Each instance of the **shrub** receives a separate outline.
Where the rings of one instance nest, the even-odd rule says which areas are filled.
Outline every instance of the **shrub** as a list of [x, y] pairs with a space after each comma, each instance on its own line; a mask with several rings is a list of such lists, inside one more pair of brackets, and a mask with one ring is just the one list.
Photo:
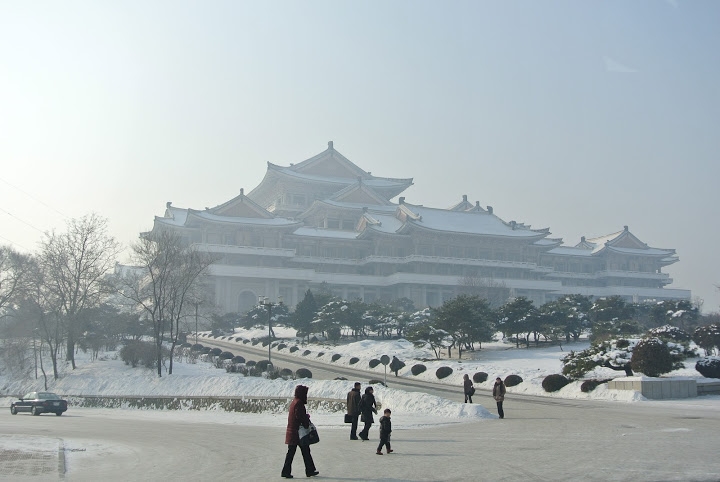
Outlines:
[[219, 356], [219, 359], [224, 360], [232, 359], [234, 356], [231, 352], [227, 351], [224, 351], [226, 352], [222, 352]]
[[368, 384], [369, 383], [371, 385], [378, 385], [386, 386], [384, 382], [380, 380], [375, 379], [369, 380]]
[[212, 349], [210, 347], [204, 346], [200, 351], [201, 354], [209, 354]]
[[242, 342], [244, 344], [252, 343], [251, 342], [251, 340], [247, 339], [243, 339]]
[[606, 383], [611, 379], [596, 380], [598, 379], [590, 379], [592, 380], [587, 380], [582, 383], [580, 387], [581, 391], [587, 393], [594, 390], [598, 386], [602, 384]]
[[310, 370], [306, 368], [301, 368], [297, 370], [296, 370], [295, 374], [296, 378], [312, 378], [312, 374]]
[[251, 342], [253, 346], [257, 345], [260, 341], [259, 339], [253, 339]]
[[325, 353], [323, 352], [319, 352], [317, 355], [317, 357], [321, 357], [325, 355]]
[[263, 340], [261, 344], [262, 344], [262, 347], [267, 347], [269, 343], [268, 341], [264, 340]]
[[333, 379], [336, 380], [346, 381], [348, 379], [345, 377], [340, 376]]
[[703, 377], [710, 378], [720, 378], [720, 357], [706, 357], [702, 358], [696, 363], [695, 368]]
[[665, 325], [659, 327], [648, 330], [648, 334], [654, 337], [657, 337], [668, 341], [679, 342], [687, 342], [691, 340], [691, 335], [683, 330], [677, 327], [669, 325]]
[[192, 351], [200, 352], [204, 347], [203, 345], [198, 343], [199, 344], [196, 344], [192, 345], [191, 350]]
[[306, 356], [312, 353], [310, 350], [305, 350], [302, 354], [302, 356]]
[[565, 386], [570, 383], [571, 380], [562, 375], [558, 374], [551, 374], [544, 378], [542, 382], [542, 388], [547, 392], [555, 392], [559, 390]]
[[293, 375], [293, 371], [290, 369], [288, 368], [284, 368], [280, 370], [280, 375], [283, 377], [292, 377]]
[[436, 377], [439, 379], [443, 379], [449, 376], [449, 375], [453, 373], [453, 369], [450, 367], [445, 366], [438, 368], [436, 371]]
[[290, 346], [289, 352], [292, 353], [293, 353], [299, 350], [299, 347], [297, 346], [292, 346], [291, 348]]
[[191, 348], [193, 344], [186, 342], [180, 345], [181, 348]]
[[505, 378], [504, 382], [506, 386], [507, 387], [511, 387], [516, 386], [523, 382], [523, 380], [520, 376], [516, 375], [509, 375]]
[[633, 370], [638, 371], [650, 377], [656, 377], [673, 370], [673, 358], [667, 344], [656, 338], [649, 338], [640, 341], [635, 347], [632, 353], [631, 362], [631, 366]]
[[241, 356], [237, 355], [239, 356], [234, 356], [231, 360], [232, 363], [237, 364], [245, 363], [245, 358]]
[[223, 351], [219, 348], [211, 348], [208, 354], [214, 356], [219, 356], [222, 352]]
[[271, 364], [272, 363], [268, 360], [260, 360], [255, 365], [257, 369], [264, 371], [266, 371]]
[[484, 372], [478, 372], [474, 374], [472, 378], [474, 383], [482, 383], [488, 380], [488, 374]]
[[414, 364], [411, 369], [411, 373], [415, 376], [416, 376], [426, 371], [426, 366], [422, 364]]
[[338, 354], [333, 354], [331, 358], [331, 361], [334, 362], [341, 358], [342, 355]]
[[[134, 368], [140, 365], [146, 368], [155, 369], [157, 362], [157, 346], [152, 342], [148, 342], [137, 340], [126, 342], [126, 345], [121, 349], [120, 356], [123, 361]], [[170, 352], [166, 346], [161, 346], [161, 357], [164, 359], [169, 358]], [[123, 358], [123, 350], [124, 352], [126, 358]]]
[[253, 367], [255, 366], [257, 362], [253, 360], [247, 360], [245, 363], [246, 366], [249, 367]]
[[312, 336], [309, 341], [313, 343], [317, 343], [318, 342], [318, 338], [316, 336]]
[[287, 346], [287, 345], [283, 343], [281, 343], [277, 345], [277, 349], [278, 351], [283, 349], [288, 347]]
[[381, 363], [380, 360], [376, 359], [371, 359], [369, 362], [369, 366], [370, 368], [374, 368], [378, 366]]
[[353, 365], [359, 362], [360, 359], [356, 357], [352, 357], [349, 361], [349, 364], [352, 365]]

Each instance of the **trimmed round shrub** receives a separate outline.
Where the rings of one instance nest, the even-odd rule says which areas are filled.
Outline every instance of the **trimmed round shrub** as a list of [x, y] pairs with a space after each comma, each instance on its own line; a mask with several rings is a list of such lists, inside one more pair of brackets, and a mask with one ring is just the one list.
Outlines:
[[244, 344], [252, 343], [251, 342], [251, 340], [247, 339], [243, 339], [242, 342]]
[[309, 341], [313, 343], [317, 343], [318, 342], [318, 338], [315, 336], [313, 336]]
[[453, 369], [450, 367], [445, 366], [438, 368], [436, 371], [436, 377], [439, 379], [443, 379], [447, 377], [453, 373]]
[[306, 356], [312, 353], [311, 350], [305, 350], [302, 354], [302, 356]]
[[277, 345], [277, 349], [278, 351], [287, 348], [287, 345], [283, 343], [281, 343]]
[[231, 352], [227, 351], [220, 353], [219, 357], [221, 360], [232, 359], [234, 356]]
[[252, 340], [251, 341], [252, 345], [255, 346], [260, 343], [260, 340], [258, 339], [254, 339]]
[[473, 382], [476, 383], [482, 383], [488, 380], [488, 374], [484, 372], [476, 372], [472, 377]]
[[375, 379], [369, 380], [368, 384], [369, 383], [371, 385], [378, 385], [386, 386], [384, 382], [380, 380]]
[[214, 356], [218, 356], [222, 353], [222, 349], [218, 348], [212, 348], [209, 352], [210, 355]]
[[415, 376], [416, 376], [426, 371], [427, 367], [425, 365], [421, 364], [414, 364], [411, 369], [411, 373]]
[[235, 340], [237, 342], [243, 342], [245, 341], [241, 338], [243, 337], [236, 337]]
[[516, 375], [509, 375], [505, 378], [504, 382], [507, 388], [508, 387], [512, 387], [518, 385], [523, 382], [523, 380], [520, 376]]
[[269, 365], [271, 365], [271, 362], [268, 360], [261, 360], [256, 363], [255, 367], [260, 370], [265, 371], [267, 370]]
[[696, 363], [695, 368], [703, 377], [710, 378], [720, 378], [720, 357], [706, 357], [702, 358]]
[[296, 378], [312, 378], [312, 374], [310, 370], [306, 368], [301, 368], [297, 370], [296, 370], [295, 374]]
[[193, 344], [185, 342], [187, 343], [180, 344], [181, 348], [189, 348], [193, 346], [191, 345]]
[[581, 391], [585, 393], [587, 393], [593, 391], [596, 387], [609, 381], [609, 379], [600, 380], [592, 379], [591, 380], [587, 380], [582, 383], [580, 387]]
[[249, 367], [253, 367], [255, 366], [257, 362], [253, 360], [247, 360], [245, 363], [246, 366]]
[[333, 354], [331, 358], [331, 361], [334, 362], [341, 358], [342, 355], [338, 354]]
[[673, 358], [667, 344], [656, 338], [648, 338], [640, 341], [633, 349], [631, 360], [631, 367], [634, 371], [638, 371], [649, 377], [657, 377], [673, 370]]
[[352, 357], [349, 361], [349, 364], [352, 365], [353, 365], [359, 362], [360, 359], [356, 357]]
[[280, 370], [280, 375], [284, 377], [289, 377], [293, 375], [293, 371], [291, 369], [287, 368], [284, 368]]
[[192, 345], [191, 350], [192, 351], [198, 352], [202, 350], [204, 347], [203, 345], [198, 343], [199, 344], [196, 344]]
[[569, 381], [571, 380], [560, 374], [552, 374], [545, 377], [542, 382], [542, 388], [547, 392], [555, 392], [559, 390], [571, 382]]
[[263, 347], [267, 347], [269, 344], [269, 342], [265, 340], [261, 342], [262, 346]]
[[380, 360], [376, 359], [371, 359], [369, 362], [369, 366], [370, 368], [374, 368], [381, 364]]
[[320, 357], [325, 355], [325, 353], [323, 352], [319, 352], [317, 355], [317, 357]]
[[293, 353], [299, 350], [299, 347], [297, 346], [293, 346], [289, 348], [289, 352], [292, 353]]
[[348, 379], [345, 377], [340, 376], [335, 378], [333, 379], [335, 380], [345, 381]]
[[200, 351], [201, 354], [208, 354], [211, 350], [211, 348], [206, 346], [205, 346], [201, 348]]
[[245, 358], [239, 355], [234, 357], [231, 360], [231, 362], [236, 364], [245, 363]]
[[278, 342], [273, 342], [271, 345], [272, 349], [273, 348], [277, 347], [280, 343]]

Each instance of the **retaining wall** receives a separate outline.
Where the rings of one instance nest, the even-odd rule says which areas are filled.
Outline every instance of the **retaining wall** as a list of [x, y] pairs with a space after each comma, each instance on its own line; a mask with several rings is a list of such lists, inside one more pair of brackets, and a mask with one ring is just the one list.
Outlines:
[[614, 379], [608, 382], [608, 388], [619, 390], [634, 390], [639, 392], [645, 397], [649, 399], [671, 399], [695, 397], [699, 394], [696, 380], [688, 378], [660, 378], [638, 377], [623, 377]]

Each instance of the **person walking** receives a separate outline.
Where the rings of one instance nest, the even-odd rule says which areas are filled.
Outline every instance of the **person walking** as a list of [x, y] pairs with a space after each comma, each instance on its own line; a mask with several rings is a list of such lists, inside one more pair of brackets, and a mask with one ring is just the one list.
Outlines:
[[498, 412], [499, 418], [502, 419], [504, 418], [504, 412], [503, 407], [504, 397], [506, 392], [506, 388], [501, 378], [497, 376], [493, 389], [493, 397], [496, 401]]
[[[288, 420], [285, 442], [288, 446], [288, 450], [286, 456], [284, 466], [280, 475], [285, 478], [293, 478], [291, 472], [293, 459], [300, 441], [299, 432], [299, 426], [309, 428], [309, 416], [306, 411], [308, 386], [299, 385], [295, 387], [294, 398], [289, 407]], [[305, 467], [306, 476], [311, 477], [319, 474], [312, 458], [309, 445], [301, 445], [300, 448]]]
[[347, 414], [351, 416], [352, 419], [351, 424], [350, 440], [358, 440], [357, 431], [358, 421], [360, 414], [361, 393], [360, 392], [361, 384], [357, 381], [347, 395]]
[[469, 374], [464, 374], [463, 378], [464, 380], [464, 387], [465, 403], [472, 403], [472, 395], [474, 394], [475, 390], [472, 382], [469, 378]]
[[390, 440], [390, 435], [392, 431], [391, 424], [391, 409], [384, 409], [384, 415], [379, 419], [380, 431], [380, 442], [377, 449], [376, 454], [378, 455], [382, 455], [382, 448], [384, 444], [386, 446], [387, 454], [388, 454], [394, 451], [391, 449]]
[[362, 396], [360, 405], [361, 415], [361, 419], [364, 423], [364, 429], [358, 434], [361, 439], [365, 441], [369, 440], [369, 431], [372, 424], [374, 422], [373, 413], [377, 414], [377, 406], [374, 395], [374, 389], [371, 387], [366, 387], [365, 392]]

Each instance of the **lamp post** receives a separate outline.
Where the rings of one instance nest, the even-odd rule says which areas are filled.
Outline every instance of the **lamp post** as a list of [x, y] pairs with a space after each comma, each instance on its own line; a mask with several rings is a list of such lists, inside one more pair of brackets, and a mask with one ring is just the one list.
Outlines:
[[196, 302], [198, 301], [194, 302], [195, 310], [195, 329], [196, 327], [195, 334], [195, 343], [197, 346], [198, 340], [198, 306], [203, 302]]
[[283, 306], [282, 296], [278, 296], [278, 302], [276, 303], [271, 302], [267, 297], [261, 296], [259, 298], [259, 304], [267, 309], [268, 313], [268, 360], [270, 365], [272, 364], [271, 359], [271, 350], [272, 332], [271, 323], [272, 317], [271, 312], [273, 306]]

